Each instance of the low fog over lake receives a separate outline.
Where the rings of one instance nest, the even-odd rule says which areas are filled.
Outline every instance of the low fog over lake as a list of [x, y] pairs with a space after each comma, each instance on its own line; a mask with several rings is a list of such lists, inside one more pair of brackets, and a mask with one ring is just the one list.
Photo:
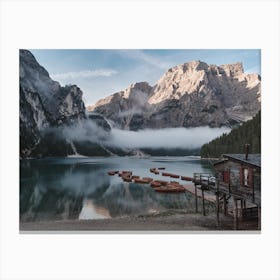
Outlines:
[[226, 127], [219, 128], [201, 127], [197, 127], [195, 128], [170, 128], [155, 130], [149, 130], [131, 131], [116, 129], [112, 129], [112, 138], [106, 143], [112, 146], [127, 148], [186, 148], [190, 149], [197, 148], [201, 147], [203, 144], [208, 142], [224, 133], [228, 133], [230, 129]]

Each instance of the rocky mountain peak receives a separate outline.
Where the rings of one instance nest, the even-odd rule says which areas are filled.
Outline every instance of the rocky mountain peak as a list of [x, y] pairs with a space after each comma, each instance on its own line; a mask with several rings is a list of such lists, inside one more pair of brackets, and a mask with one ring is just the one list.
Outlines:
[[61, 87], [59, 83], [51, 79], [47, 70], [40, 65], [30, 51], [26, 50], [20, 50], [20, 62], [19, 66], [20, 70], [20, 80], [21, 94], [25, 94], [26, 96], [31, 93], [38, 95], [38, 100], [43, 104], [39, 105], [44, 108], [44, 113], [50, 124], [61, 124], [70, 120], [71, 122], [75, 119], [85, 119], [85, 107], [82, 98], [82, 92], [76, 85], [72, 85]]
[[89, 108], [103, 115], [114, 122], [118, 126], [124, 129], [130, 129], [134, 130], [148, 128], [179, 127], [192, 127], [206, 125], [215, 127], [223, 125], [231, 125], [235, 123], [246, 121], [254, 116], [260, 109], [260, 76], [256, 74], [248, 74], [244, 73], [243, 65], [239, 62], [225, 65], [209, 65], [206, 63], [198, 60], [189, 62], [170, 68], [158, 81], [153, 88], [146, 83], [137, 83], [132, 85], [127, 89], [99, 101], [93, 106]]
[[109, 104], [107, 103], [117, 104], [115, 109], [120, 113], [124, 111], [131, 110], [137, 110], [141, 108], [146, 106], [147, 101], [153, 89], [152, 85], [151, 87], [147, 82], [138, 82], [130, 85], [129, 87], [122, 91], [113, 94], [100, 100], [95, 104], [87, 107], [88, 112], [89, 111], [94, 111], [96, 107], [100, 108], [104, 105]]
[[137, 96], [146, 95], [150, 93], [152, 89], [152, 87], [146, 82], [139, 82], [131, 84], [128, 88], [124, 90], [124, 92], [122, 96], [124, 98], [133, 98]]
[[21, 146], [21, 156], [29, 156], [35, 148], [39, 144], [46, 129], [61, 126], [75, 124], [78, 122], [86, 119], [85, 107], [82, 98], [82, 91], [75, 85], [71, 85], [63, 87], [57, 82], [51, 79], [47, 70], [38, 63], [32, 53], [27, 50], [20, 50], [19, 54], [20, 92], [20, 124]]
[[25, 75], [29, 74], [27, 70], [27, 72], [26, 74], [25, 70], [32, 69], [36, 69], [37, 74], [40, 75], [45, 76], [49, 78], [49, 74], [48, 73], [43, 67], [39, 65], [34, 56], [30, 51], [23, 49], [21, 49], [20, 52], [20, 78], [25, 78]]
[[243, 64], [240, 62], [238, 62], [233, 64], [229, 64], [221, 65], [222, 66], [218, 67], [219, 70], [219, 68], [224, 70], [227, 76], [233, 77], [238, 76], [244, 74]]
[[20, 50], [20, 62], [19, 66], [20, 78], [20, 83], [23, 88], [28, 89], [32, 91], [40, 93], [41, 97], [44, 99], [46, 99], [58, 91], [60, 87], [59, 83], [54, 81], [50, 79], [49, 73], [40, 65], [38, 63], [32, 53], [27, 50]]
[[174, 67], [169, 69], [156, 84], [154, 91], [149, 100], [149, 104], [156, 104], [168, 99], [180, 99], [183, 95], [197, 91], [197, 88], [201, 85], [202, 81], [207, 82], [206, 73], [210, 67], [207, 64], [201, 61], [191, 61]]

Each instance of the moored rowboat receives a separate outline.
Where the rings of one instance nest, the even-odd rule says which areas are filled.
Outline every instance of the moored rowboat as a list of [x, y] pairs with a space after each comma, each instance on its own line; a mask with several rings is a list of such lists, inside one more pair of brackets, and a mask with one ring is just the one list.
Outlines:
[[150, 185], [152, 186], [150, 187], [156, 188], [161, 187], [161, 183], [157, 181], [152, 181]]
[[132, 175], [132, 171], [122, 171], [118, 173], [119, 175], [119, 177], [124, 176], [131, 176]]
[[153, 178], [149, 177], [143, 177], [142, 179], [149, 182], [149, 183], [153, 181]]
[[193, 178], [191, 177], [185, 176], [181, 176], [181, 180], [189, 181], [193, 181]]
[[180, 178], [180, 176], [176, 174], [170, 174], [169, 176], [172, 178]]
[[122, 176], [123, 181], [128, 182], [132, 182], [132, 178], [123, 176], [123, 178]]
[[138, 178], [135, 178], [134, 181], [135, 183], [148, 184], [150, 183], [150, 181]]
[[157, 182], [160, 183], [162, 186], [166, 186], [168, 183], [168, 181], [160, 180], [156, 180], [153, 182]]
[[115, 176], [113, 175], [120, 173], [117, 171], [108, 171], [108, 175], [113, 176]]

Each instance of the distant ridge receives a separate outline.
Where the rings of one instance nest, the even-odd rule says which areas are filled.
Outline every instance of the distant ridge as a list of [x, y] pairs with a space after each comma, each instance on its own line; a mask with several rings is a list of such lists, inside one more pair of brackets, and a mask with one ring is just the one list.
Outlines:
[[123, 90], [98, 101], [97, 103], [87, 108], [89, 111], [93, 111], [101, 114], [112, 121], [113, 125], [122, 129], [137, 130], [148, 128], [187, 127], [193, 127], [209, 125], [211, 127], [227, 126], [231, 127], [237, 124], [245, 122], [253, 117], [260, 110], [261, 104], [261, 77], [257, 74], [248, 74], [244, 73], [243, 65], [240, 62], [218, 66], [216, 65], [210, 65], [201, 61], [192, 61], [171, 68], [162, 76], [154, 86], [150, 86], [147, 82], [136, 83]]

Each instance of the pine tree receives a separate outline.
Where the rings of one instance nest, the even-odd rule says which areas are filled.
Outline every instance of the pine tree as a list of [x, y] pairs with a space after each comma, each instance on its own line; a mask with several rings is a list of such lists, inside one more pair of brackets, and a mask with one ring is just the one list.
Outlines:
[[246, 143], [250, 144], [250, 151], [253, 153], [261, 153], [261, 111], [259, 111], [253, 119], [246, 122], [237, 128], [233, 129], [229, 134], [224, 133], [224, 134], [201, 147], [201, 157], [219, 157], [225, 153], [244, 153], [244, 146]]

